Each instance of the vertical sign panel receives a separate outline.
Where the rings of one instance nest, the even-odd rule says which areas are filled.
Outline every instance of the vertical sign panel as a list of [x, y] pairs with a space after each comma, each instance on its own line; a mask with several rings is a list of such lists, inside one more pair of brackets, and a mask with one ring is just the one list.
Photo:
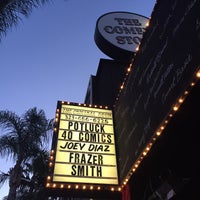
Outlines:
[[53, 182], [81, 183], [104, 184], [109, 184], [114, 185], [118, 184], [118, 179], [116, 158], [115, 143], [113, 121], [112, 112], [111, 110], [66, 104], [62, 104], [60, 113], [58, 133], [55, 161], [53, 176]]

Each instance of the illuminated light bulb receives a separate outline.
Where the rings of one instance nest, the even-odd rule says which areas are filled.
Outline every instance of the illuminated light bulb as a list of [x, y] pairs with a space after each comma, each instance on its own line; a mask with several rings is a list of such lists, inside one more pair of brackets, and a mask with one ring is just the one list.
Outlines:
[[190, 85], [193, 87], [195, 84], [193, 81]]
[[82, 103], [78, 103], [79, 107], [81, 104]]
[[97, 106], [98, 105], [95, 105], [95, 109]]
[[57, 130], [57, 128], [54, 128], [54, 132], [58, 131]]
[[46, 187], [49, 187], [50, 185], [50, 183], [48, 183], [47, 182]]
[[164, 130], [164, 126], [159, 127], [162, 129], [160, 130]]
[[56, 109], [56, 112], [59, 112], [59, 109]]
[[143, 154], [145, 157], [147, 154], [147, 152], [144, 151]]
[[131, 71], [131, 67], [130, 66], [127, 70], [129, 73]]
[[54, 150], [51, 150], [51, 154], [54, 154]]
[[52, 156], [50, 156], [50, 160], [53, 160], [54, 157]]
[[64, 185], [62, 184], [61, 183], [60, 188], [64, 188]]
[[101, 187], [99, 186], [96, 188], [99, 190], [101, 190]]
[[84, 184], [83, 189], [86, 189], [86, 186]]
[[90, 189], [93, 190], [93, 186], [90, 186]]
[[56, 184], [53, 184], [54, 189], [56, 186]]
[[112, 186], [111, 191], [114, 191], [114, 188]]
[[76, 184], [75, 189], [78, 189], [80, 187], [77, 185]]
[[68, 189], [72, 188], [71, 187], [71, 185], [68, 185]]
[[185, 91], [184, 94], [186, 95], [190, 92], [187, 91]]
[[136, 49], [136, 51], [139, 51], [139, 46], [137, 46]]
[[181, 103], [185, 100], [183, 98], [179, 98], [178, 102]]
[[146, 150], [149, 151], [150, 149], [150, 147], [146, 147]]
[[160, 136], [161, 132], [159, 131], [157, 131], [156, 134], [158, 136]]
[[56, 116], [55, 121], [58, 122], [58, 118]]
[[165, 120], [164, 123], [167, 124], [168, 122], [168, 120]]
[[173, 109], [175, 111], [179, 110], [178, 109], [178, 106], [174, 106]]
[[146, 24], [146, 27], [150, 26], [149, 25], [149, 20]]
[[173, 117], [173, 114], [169, 114], [169, 117]]
[[102, 106], [99, 107], [102, 108]]
[[90, 107], [92, 107], [91, 103], [89, 106]]
[[118, 191], [121, 191], [121, 187], [120, 188], [119, 186]]
[[51, 161], [49, 164], [50, 168], [53, 164]]
[[141, 161], [139, 159], [137, 162], [138, 166], [139, 165]]
[[196, 72], [196, 77], [199, 78], [200, 78], [200, 70], [198, 70], [197, 74]]
[[51, 177], [49, 176], [47, 176], [47, 180], [50, 180]]

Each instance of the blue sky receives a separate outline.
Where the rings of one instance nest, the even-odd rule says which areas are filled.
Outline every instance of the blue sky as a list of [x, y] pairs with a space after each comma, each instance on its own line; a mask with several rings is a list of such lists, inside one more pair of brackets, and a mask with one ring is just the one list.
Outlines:
[[[0, 43], [0, 66], [1, 70], [0, 87], [1, 94], [0, 103], [0, 110], [9, 110], [21, 115], [30, 108], [36, 107], [44, 110], [48, 119], [54, 118], [56, 109], [57, 101], [60, 100], [80, 103], [84, 102], [90, 76], [96, 74], [100, 58], [108, 58], [96, 45], [94, 39], [94, 33], [97, 19], [102, 15], [109, 12], [118, 11], [123, 11], [130, 12], [150, 17], [156, 0], [101, 0], [97, 1], [93, 0], [52, 0], [52, 2], [34, 10], [28, 18], [22, 18], [18, 25], [10, 30]], [[11, 165], [9, 161], [1, 160], [0, 170], [6, 172]], [[0, 199], [8, 193], [8, 187], [6, 186], [0, 188]]]

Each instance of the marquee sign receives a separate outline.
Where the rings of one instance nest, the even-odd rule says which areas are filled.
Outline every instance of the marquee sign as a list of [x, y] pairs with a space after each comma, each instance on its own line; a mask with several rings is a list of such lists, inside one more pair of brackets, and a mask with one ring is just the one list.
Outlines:
[[57, 132], [54, 132], [54, 135], [52, 149], [55, 149], [52, 182], [55, 183], [68, 183], [103, 184], [118, 185], [118, 178], [116, 158], [115, 142], [112, 111], [107, 109], [99, 108], [95, 108], [83, 106], [79, 106], [78, 104], [69, 104], [66, 102], [58, 102], [57, 116], [56, 120], [57, 126]]

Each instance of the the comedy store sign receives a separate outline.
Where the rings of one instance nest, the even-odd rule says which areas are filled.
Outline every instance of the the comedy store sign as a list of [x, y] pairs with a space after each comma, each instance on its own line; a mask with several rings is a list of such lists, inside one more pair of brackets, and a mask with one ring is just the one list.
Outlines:
[[137, 14], [126, 12], [111, 12], [101, 16], [98, 20], [96, 24], [95, 35], [95, 41], [98, 47], [105, 53], [109, 56], [115, 58], [119, 58], [123, 56], [127, 56], [131, 53], [135, 52], [137, 47], [139, 44], [142, 38], [147, 23], [149, 19], [146, 17]]
[[115, 142], [113, 124], [112, 111], [105, 109], [87, 107], [83, 106], [62, 104], [59, 116], [59, 124], [55, 159], [53, 177], [53, 182], [81, 183], [106, 184], [118, 184], [117, 167], [116, 161]]

